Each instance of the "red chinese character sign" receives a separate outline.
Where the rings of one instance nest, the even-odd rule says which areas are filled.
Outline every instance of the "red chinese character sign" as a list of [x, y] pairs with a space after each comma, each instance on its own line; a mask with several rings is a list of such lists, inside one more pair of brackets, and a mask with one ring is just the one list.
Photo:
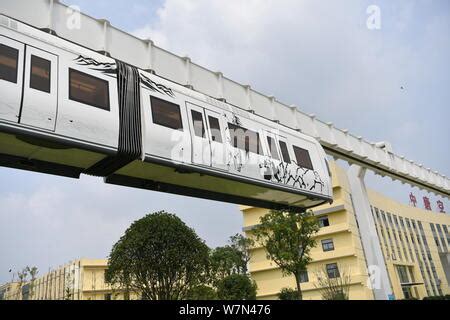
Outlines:
[[412, 192], [411, 192], [409, 196], [410, 200], [410, 202], [415, 208], [417, 203], [417, 202], [416, 198]]
[[439, 210], [440, 213], [445, 213], [444, 208], [444, 203], [442, 201], [438, 200], [437, 202], [437, 206]]
[[424, 207], [425, 209], [430, 211], [432, 210], [431, 207], [430, 199], [427, 197], [423, 197]]

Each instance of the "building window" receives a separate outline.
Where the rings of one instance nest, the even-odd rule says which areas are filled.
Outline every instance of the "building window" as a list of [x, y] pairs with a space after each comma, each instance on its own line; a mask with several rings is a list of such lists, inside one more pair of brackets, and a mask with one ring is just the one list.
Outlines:
[[220, 124], [218, 119], [214, 117], [210, 116], [208, 116], [209, 123], [211, 132], [211, 137], [212, 141], [219, 142], [217, 143], [222, 143], [222, 138]]
[[444, 252], [445, 251], [447, 251], [447, 246], [445, 241], [444, 234], [443, 232], [440, 224], [436, 224], [436, 226], [438, 233], [440, 239], [443, 247]]
[[324, 252], [329, 251], [333, 251], [334, 249], [334, 244], [332, 239], [326, 239], [321, 241], [323, 250]]
[[251, 152], [257, 154], [262, 154], [262, 152], [260, 140], [259, 133], [230, 123], [228, 123], [228, 128], [229, 128], [232, 145], [236, 148], [243, 150], [247, 152]]
[[309, 153], [307, 150], [300, 148], [296, 146], [293, 146], [295, 155], [296, 157], [298, 167], [299, 166], [308, 169], [313, 170], [313, 166], [311, 161]]
[[397, 270], [399, 277], [401, 285], [402, 284], [409, 283], [409, 279], [408, 274], [406, 267], [407, 266], [397, 266]]
[[51, 62], [45, 59], [32, 55], [31, 58], [31, 65], [30, 84], [30, 88], [32, 88], [43, 92], [50, 93], [50, 84], [51, 78], [50, 80], [51, 68]]
[[327, 276], [330, 278], [339, 278], [340, 276], [340, 275], [337, 263], [333, 263], [331, 264], [327, 264], [326, 266]]
[[283, 159], [284, 162], [286, 163], [290, 163], [291, 161], [288, 150], [287, 145], [284, 141], [279, 141], [279, 144]]
[[393, 215], [393, 219], [396, 226], [398, 227], [399, 225], [399, 223], [396, 215]]
[[421, 221], [417, 221], [420, 231], [423, 232], [424, 231], [423, 228]]
[[194, 110], [191, 110], [192, 120], [193, 120], [194, 134], [198, 137], [205, 138], [205, 130], [204, 126], [203, 117], [201, 113]]
[[330, 225], [329, 221], [328, 216], [323, 216], [318, 218], [318, 223], [320, 228], [326, 227]]
[[438, 247], [439, 251], [441, 249], [440, 246], [439, 239], [436, 237], [434, 237], [435, 242], [437, 247]]
[[411, 299], [412, 297], [411, 289], [410, 287], [402, 286], [402, 291], [405, 299]]
[[278, 152], [276, 148], [275, 140], [268, 136], [267, 139], [268, 144], [271, 157], [274, 159], [279, 160], [279, 157]]
[[13, 83], [17, 83], [17, 79], [18, 59], [19, 52], [17, 49], [1, 44], [0, 45], [0, 79]]
[[375, 212], [378, 219], [380, 218], [379, 212], [378, 208], [375, 208]]
[[446, 225], [443, 225], [443, 229], [445, 233], [447, 240], [448, 245], [450, 246], [450, 232], [449, 234], [448, 229]]
[[153, 123], [172, 129], [177, 130], [183, 130], [181, 114], [179, 105], [151, 96], [151, 107], [152, 113]]
[[109, 85], [108, 81], [100, 79], [73, 69], [69, 69], [69, 99], [85, 104], [89, 105], [105, 110], [110, 111], [109, 90]]
[[300, 274], [300, 283], [304, 283], [309, 282], [308, 272], [305, 270], [306, 271], [302, 271]]
[[408, 218], [405, 218], [406, 224], [409, 230], [411, 227], [410, 222]]
[[110, 293], [106, 294], [104, 296], [105, 301], [106, 300], [112, 300], [112, 294]]

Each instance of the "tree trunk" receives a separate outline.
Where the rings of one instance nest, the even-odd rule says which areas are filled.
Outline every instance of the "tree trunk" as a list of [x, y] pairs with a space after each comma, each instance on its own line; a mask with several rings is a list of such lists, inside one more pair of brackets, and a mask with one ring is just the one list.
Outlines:
[[298, 295], [298, 299], [301, 300], [303, 299], [300, 283], [300, 274], [296, 274], [295, 277], [297, 288]]

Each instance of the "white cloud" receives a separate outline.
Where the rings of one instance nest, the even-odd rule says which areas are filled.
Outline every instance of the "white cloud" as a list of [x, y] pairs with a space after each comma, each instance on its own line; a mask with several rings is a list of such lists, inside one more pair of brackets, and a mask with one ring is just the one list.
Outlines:
[[[373, 141], [386, 140], [398, 143], [393, 147], [400, 152], [412, 150], [407, 147], [411, 137], [398, 137], [397, 123], [418, 121], [414, 115], [430, 108], [422, 100], [424, 95], [432, 92], [448, 101], [450, 97], [443, 85], [432, 85], [436, 78], [450, 81], [448, 74], [442, 70], [442, 63], [448, 67], [447, 57], [450, 52], [448, 40], [449, 16], [438, 8], [422, 14], [426, 2], [395, 2], [379, 1], [382, 15], [382, 28], [378, 31], [371, 31], [366, 28], [366, 7], [372, 3], [353, 0], [343, 2], [333, 1], [290, 0], [274, 1], [167, 0], [157, 13], [159, 21], [134, 31], [137, 36], [153, 39], [157, 45], [181, 55], [189, 55], [195, 62], [214, 70], [223, 71], [226, 76], [245, 84], [250, 84], [256, 89], [267, 94], [273, 94], [280, 100], [289, 104], [295, 103], [308, 113], [316, 113], [322, 120], [334, 122], [340, 128], [347, 128], [356, 135], [362, 135]], [[414, 150], [408, 157], [445, 172], [448, 164], [439, 160], [436, 155], [428, 156]], [[443, 102], [433, 101], [434, 107], [449, 115]], [[440, 130], [443, 136], [449, 132], [445, 124]], [[425, 137], [427, 132], [418, 132]]]

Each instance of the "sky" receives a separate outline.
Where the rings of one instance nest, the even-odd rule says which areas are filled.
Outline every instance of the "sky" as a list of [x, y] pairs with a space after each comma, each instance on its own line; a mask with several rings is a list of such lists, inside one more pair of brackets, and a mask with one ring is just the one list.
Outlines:
[[[183, 56], [187, 55], [195, 62], [213, 70], [222, 71], [227, 77], [245, 84], [288, 104], [296, 104], [303, 112], [316, 114], [319, 119], [332, 122], [338, 127], [371, 141], [389, 141], [396, 153], [448, 176], [450, 152], [449, 143], [450, 57], [450, 2], [446, 0], [387, 1], [247, 0], [160, 0], [156, 1], [82, 0], [64, 0], [66, 4], [79, 6], [82, 11], [94, 17], [107, 19], [114, 25], [139, 37], [152, 39], [156, 45]], [[101, 179], [84, 176], [78, 180], [0, 168], [0, 283], [11, 280], [12, 273], [27, 265], [36, 265], [42, 274], [51, 268], [80, 257], [106, 258], [114, 244], [132, 222], [150, 212], [165, 210], [176, 214], [191, 227], [212, 247], [225, 244], [230, 236], [242, 230], [242, 216], [236, 205], [107, 185]], [[368, 173], [367, 185], [407, 204], [410, 191], [416, 195], [420, 205], [425, 192]], [[366, 11], [371, 4], [380, 8], [380, 29], [369, 29], [366, 22], [369, 17]], [[434, 209], [439, 196], [429, 195]], [[444, 199], [446, 211], [450, 212], [450, 202]]]

